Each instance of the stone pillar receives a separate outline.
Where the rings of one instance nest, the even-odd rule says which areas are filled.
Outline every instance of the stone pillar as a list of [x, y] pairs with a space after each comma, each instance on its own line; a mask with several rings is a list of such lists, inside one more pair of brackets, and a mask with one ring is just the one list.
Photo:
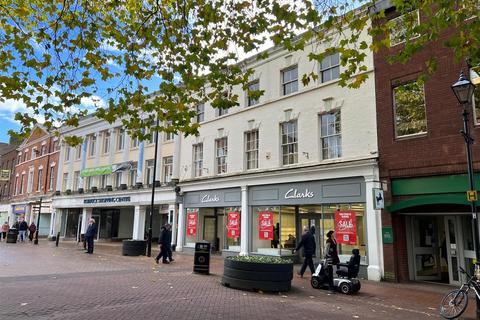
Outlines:
[[[88, 140], [86, 136], [84, 137], [83, 138], [83, 142], [81, 148], [81, 167], [80, 169], [81, 171], [85, 169], [86, 165], [86, 161]], [[78, 189], [83, 189], [84, 187], [84, 178], [80, 175], [78, 181]], [[58, 180], [61, 177], [57, 177]]]
[[172, 225], [172, 244], [176, 244], [177, 242], [177, 231], [178, 233], [177, 226], [178, 222], [177, 222], [176, 205], [174, 204], [170, 204], [168, 209], [169, 213], [169, 223], [173, 224]]
[[[61, 142], [60, 154], [58, 160], [57, 174], [56, 177], [57, 177], [55, 191], [61, 191], [62, 189], [63, 171], [63, 165], [64, 161], [65, 149], [69, 147], [63, 142]], [[49, 184], [50, 182], [49, 177], [50, 173], [45, 171], [45, 174], [47, 174], [47, 180]], [[49, 190], [47, 189], [51, 186], [44, 186], [47, 188], [44, 190]], [[52, 170], [51, 166], [49, 169]]]
[[248, 199], [248, 190], [247, 186], [241, 186], [241, 223], [240, 230], [241, 228], [240, 245], [240, 255], [249, 255], [249, 227], [248, 220], [249, 222]]
[[176, 240], [177, 240], [176, 251], [182, 251], [183, 249], [183, 243], [185, 231], [185, 215], [183, 203], [179, 203], [178, 218], [178, 236]]
[[145, 226], [145, 221], [146, 211], [145, 207], [137, 205], [134, 210], [134, 217], [133, 234], [132, 239], [135, 240], [144, 240]]
[[369, 280], [380, 281], [383, 276], [383, 246], [381, 234], [382, 227], [381, 218], [381, 210], [374, 210], [372, 190], [378, 183], [374, 176], [365, 177], [366, 203], [365, 208], [365, 212], [367, 225], [366, 229], [367, 241], [367, 247], [368, 265], [367, 274]]
[[[88, 220], [91, 218], [92, 214], [93, 208], [83, 208], [82, 217], [81, 234], [85, 234], [86, 231], [88, 226]], [[98, 221], [96, 221], [98, 228]]]

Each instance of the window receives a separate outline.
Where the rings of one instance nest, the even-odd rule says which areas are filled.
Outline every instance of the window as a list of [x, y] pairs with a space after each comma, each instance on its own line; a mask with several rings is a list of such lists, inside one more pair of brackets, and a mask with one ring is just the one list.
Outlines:
[[339, 78], [339, 73], [340, 68], [339, 63], [339, 53], [335, 53], [324, 58], [321, 63], [320, 66], [320, 78], [322, 83], [324, 83]]
[[320, 116], [322, 154], [322, 159], [328, 159], [337, 158], [342, 156], [341, 139], [341, 115], [340, 110], [332, 113], [326, 114]]
[[137, 181], [137, 162], [134, 162], [131, 166], [129, 172], [129, 186], [135, 186]]
[[122, 181], [122, 171], [121, 173], [120, 171], [115, 173], [115, 179], [114, 186], [118, 189], [119, 189]]
[[203, 143], [200, 143], [193, 145], [193, 166], [194, 172], [193, 170], [194, 177], [198, 177], [202, 176], [203, 166]]
[[49, 185], [49, 190], [52, 191], [53, 189], [55, 177], [55, 166], [51, 166], [50, 170]]
[[78, 186], [79, 182], [80, 171], [75, 171], [73, 177], [73, 188], [72, 186], [73, 191], [77, 191], [78, 190]]
[[196, 106], [196, 122], [199, 123], [204, 121], [204, 104], [200, 104]]
[[298, 91], [298, 68], [299, 67], [295, 66], [284, 70], [281, 72], [282, 80], [282, 93], [283, 95], [287, 95], [295, 92]]
[[15, 183], [14, 187], [15, 189], [14, 193], [15, 195], [19, 194], [19, 190], [18, 186], [19, 188], [18, 182], [18, 178], [20, 177], [16, 176], [15, 179]]
[[292, 120], [294, 121], [285, 122], [281, 124], [281, 130], [282, 152], [282, 164], [285, 165], [294, 164], [298, 162], [298, 148], [297, 125], [297, 120]]
[[100, 187], [101, 189], [105, 189], [107, 184], [108, 178], [108, 174], [105, 174], [100, 176]]
[[22, 162], [22, 157], [21, 153], [19, 153], [17, 163], [18, 164]]
[[146, 175], [145, 180], [147, 185], [153, 184], [154, 179], [153, 175], [154, 167], [154, 159], [150, 159], [152, 160], [147, 160], [146, 163], [145, 167], [146, 167], [145, 173]]
[[418, 36], [418, 34], [412, 32], [413, 29], [419, 25], [419, 12], [420, 11], [417, 10], [404, 14], [389, 21], [390, 27], [390, 46], [394, 46], [404, 42], [409, 38], [410, 39], [414, 38]]
[[23, 194], [24, 192], [24, 186], [25, 174], [23, 174], [21, 175], [20, 186], [20, 194]]
[[70, 160], [70, 147], [71, 146], [65, 145], [65, 150], [64, 159], [66, 162]]
[[96, 135], [91, 135], [89, 141], [89, 156], [92, 157], [95, 155], [96, 151], [96, 139], [97, 139]]
[[92, 178], [93, 177], [89, 176], [87, 178], [86, 176], [85, 183], [85, 189], [87, 190], [91, 189], [92, 185]]
[[258, 138], [259, 133], [258, 130], [254, 130], [245, 133], [245, 147], [246, 165], [246, 169], [248, 170], [253, 169], [257, 169], [258, 167], [258, 154], [259, 136]]
[[58, 140], [54, 140], [53, 143], [53, 151], [51, 152], [58, 151], [59, 149], [59, 142]]
[[471, 69], [470, 70], [470, 80], [476, 87], [476, 88], [474, 92], [474, 96], [472, 100], [475, 114], [475, 123], [478, 124], [480, 123], [480, 66], [478, 66]]
[[102, 150], [103, 154], [107, 154], [109, 153], [110, 145], [110, 133], [107, 129], [107, 131], [104, 131], [103, 138], [103, 146]]
[[[248, 90], [249, 92], [254, 91], [258, 91], [260, 88], [259, 84], [259, 80], [258, 80], [251, 82], [248, 86]], [[248, 95], [248, 91], [247, 93], [247, 106], [251, 106], [255, 105], [259, 103], [259, 99], [258, 98], [254, 98]]]
[[226, 137], [215, 140], [215, 151], [216, 167], [216, 171], [215, 169], [216, 174], [222, 174], [227, 172], [227, 164], [228, 146], [228, 142], [227, 137]]
[[153, 144], [155, 143], [157, 138], [157, 134], [155, 130], [156, 123], [152, 123], [152, 125], [150, 129], [149, 128], [150, 134], [150, 136], [148, 142], [149, 144]]
[[65, 192], [68, 188], [68, 172], [64, 173], [63, 174], [62, 187], [62, 191]]
[[224, 108], [217, 108], [216, 111], [216, 116], [218, 117], [223, 116], [228, 114], [228, 109]]
[[396, 136], [400, 137], [414, 134], [427, 133], [427, 123], [425, 105], [424, 86], [417, 81], [401, 85], [394, 88], [394, 106], [395, 122]]
[[81, 157], [81, 145], [77, 145], [75, 148], [75, 160], [79, 160]]
[[24, 156], [23, 160], [24, 162], [27, 161], [27, 151], [28, 150], [24, 151]]
[[[172, 132], [167, 132], [169, 131], [165, 132], [164, 137], [164, 141], [170, 141], [174, 139], [174, 133]], [[172, 121], [168, 120], [170, 121], [167, 121], [165, 126], [166, 126], [167, 129], [169, 127], [172, 126]]]
[[139, 140], [138, 137], [132, 137], [131, 140], [131, 148], [138, 148], [139, 144]]
[[43, 189], [43, 170], [41, 167], [38, 171], [37, 182], [37, 191], [41, 191], [39, 190]]
[[29, 172], [27, 179], [27, 193], [31, 193], [33, 189], [34, 172], [34, 171], [32, 168]]
[[166, 183], [170, 182], [171, 180], [172, 175], [173, 171], [173, 157], [171, 156], [167, 157], [164, 157], [163, 160], [163, 181]]
[[41, 147], [40, 157], [41, 156], [42, 156], [46, 154], [47, 154], [47, 148], [46, 144], [43, 144]]
[[35, 146], [33, 149], [32, 147], [31, 159], [35, 159], [37, 156], [37, 149]]
[[119, 151], [124, 149], [125, 139], [125, 131], [123, 128], [119, 128], [118, 130], [117, 128], [117, 139], [116, 150]]

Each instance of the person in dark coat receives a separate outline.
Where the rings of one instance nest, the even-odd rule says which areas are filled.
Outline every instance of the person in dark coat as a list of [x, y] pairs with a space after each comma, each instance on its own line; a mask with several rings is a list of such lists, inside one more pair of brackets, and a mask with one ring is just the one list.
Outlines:
[[160, 250], [160, 251], [155, 260], [158, 265], [160, 258], [162, 258], [162, 263], [167, 264], [174, 260], [172, 259], [171, 242], [172, 238], [171, 231], [171, 225], [167, 223], [161, 229], [160, 237], [159, 238], [158, 242]]
[[26, 241], [26, 236], [28, 228], [28, 223], [23, 219], [19, 224], [18, 231], [19, 229], [19, 237], [21, 241], [22, 242]]
[[88, 227], [85, 234], [85, 240], [87, 244], [87, 251], [84, 253], [93, 254], [94, 246], [94, 237], [96, 236], [97, 232], [97, 226], [94, 219], [90, 218]]
[[315, 272], [313, 261], [313, 256], [316, 250], [316, 245], [314, 236], [306, 225], [303, 229], [304, 232], [300, 241], [294, 251], [298, 251], [299, 249], [303, 247], [304, 257], [304, 261], [299, 273], [298, 274], [302, 277], [308, 265], [312, 274]]
[[29, 240], [32, 241], [34, 236], [35, 236], [35, 231], [36, 233], [37, 228], [34, 222], [32, 222], [29, 227]]
[[326, 263], [326, 272], [328, 279], [329, 285], [329, 289], [330, 293], [336, 293], [333, 279], [333, 265], [337, 265], [340, 261], [339, 259], [336, 240], [334, 236], [334, 231], [330, 230], [327, 234], [326, 246], [325, 247], [324, 256]]

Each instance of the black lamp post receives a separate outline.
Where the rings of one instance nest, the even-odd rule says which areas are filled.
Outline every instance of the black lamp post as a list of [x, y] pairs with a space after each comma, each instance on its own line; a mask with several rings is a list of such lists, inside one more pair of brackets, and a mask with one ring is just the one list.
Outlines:
[[[465, 141], [467, 160], [469, 183], [469, 190], [476, 194], [476, 190], [473, 169], [473, 163], [471, 149], [471, 145], [473, 142], [473, 138], [471, 137], [468, 122], [468, 115], [469, 117], [468, 107], [471, 103], [471, 102], [475, 87], [467, 77], [461, 71], [459, 79], [456, 83], [451, 86], [454, 93], [459, 103], [463, 108], [463, 123], [464, 127], [461, 133]], [[475, 252], [475, 257], [476, 261], [475, 266], [475, 276], [478, 276], [480, 271], [480, 247], [478, 225], [476, 201], [476, 196], [470, 199], [474, 240]], [[480, 319], [480, 301], [478, 297], [476, 297], [476, 309], [477, 319]]]
[[39, 226], [40, 222], [40, 217], [41, 213], [42, 203], [43, 198], [41, 197], [40, 197], [38, 213], [37, 220], [37, 224], [34, 238], [34, 242], [32, 242], [36, 245], [38, 245]]
[[155, 137], [154, 160], [153, 171], [151, 201], [151, 203], [149, 215], [149, 226], [148, 230], [147, 251], [147, 256], [151, 258], [152, 236], [152, 224], [154, 205], [155, 190], [156, 184], [155, 178], [156, 178], [157, 155], [158, 145], [158, 131], [159, 121], [158, 116], [156, 120]]

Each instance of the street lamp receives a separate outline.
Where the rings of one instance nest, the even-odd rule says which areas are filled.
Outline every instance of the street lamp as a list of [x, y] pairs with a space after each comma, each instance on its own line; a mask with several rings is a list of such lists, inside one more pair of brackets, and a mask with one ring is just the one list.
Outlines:
[[156, 175], [157, 158], [158, 142], [158, 130], [159, 122], [158, 115], [156, 121], [155, 134], [155, 138], [154, 159], [152, 184], [151, 203], [149, 215], [149, 226], [148, 230], [147, 251], [147, 256], [151, 258], [152, 236], [152, 224], [154, 205], [155, 190], [156, 184], [156, 179], [155, 181]]
[[[470, 185], [469, 194], [473, 194], [473, 197], [468, 196], [471, 205], [472, 223], [474, 239], [475, 253], [475, 257], [476, 261], [475, 266], [475, 276], [480, 279], [480, 247], [477, 216], [476, 197], [477, 199], [473, 170], [473, 165], [471, 149], [471, 145], [473, 142], [473, 138], [471, 137], [468, 122], [468, 106], [470, 105], [475, 88], [471, 81], [465, 77], [462, 71], [460, 74], [459, 80], [454, 84], [451, 87], [459, 103], [463, 108], [463, 123], [464, 127], [461, 133], [464, 138], [466, 148], [469, 184]], [[477, 295], [476, 300], [477, 309], [476, 309], [477, 319], [480, 319], [480, 301]]]

